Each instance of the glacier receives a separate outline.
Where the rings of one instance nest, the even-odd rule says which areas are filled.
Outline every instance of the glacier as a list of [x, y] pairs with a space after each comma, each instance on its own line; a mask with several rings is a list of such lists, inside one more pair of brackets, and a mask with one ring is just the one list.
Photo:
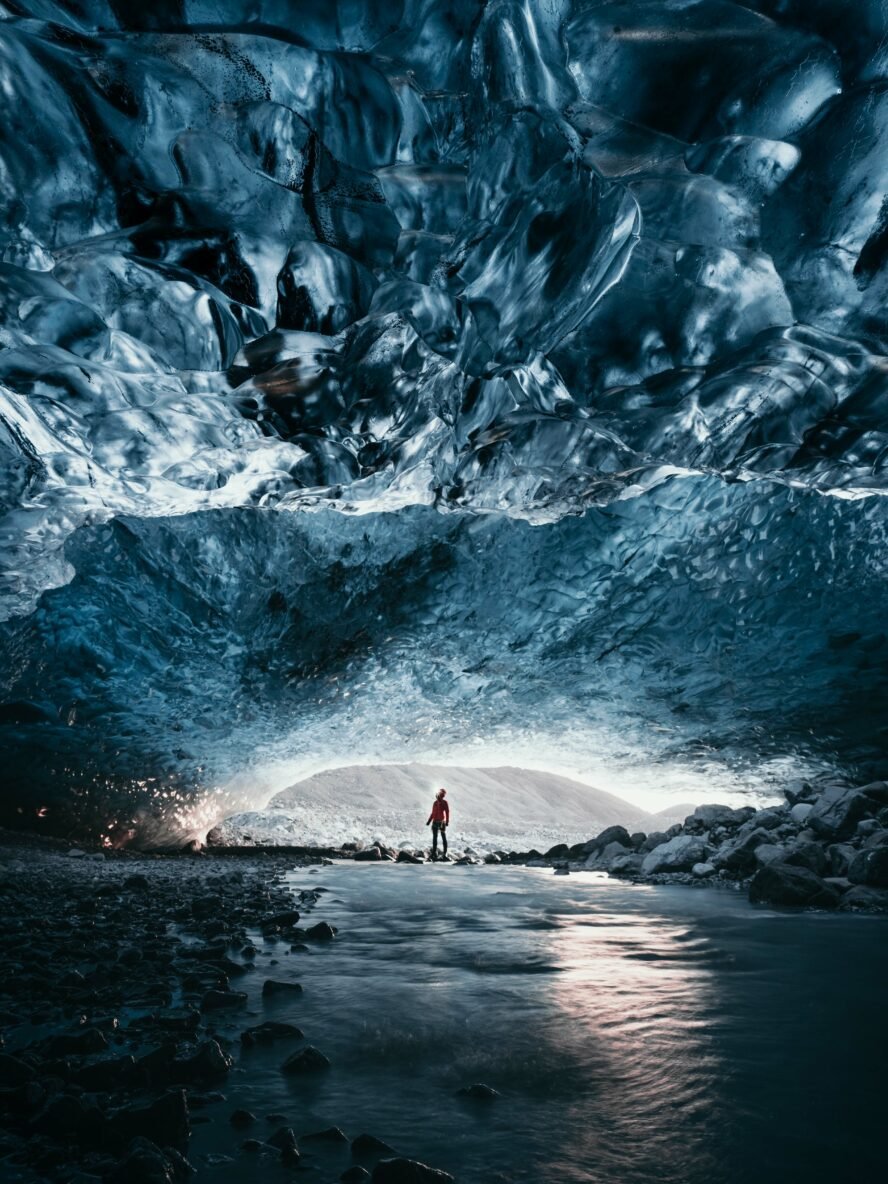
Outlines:
[[431, 759], [527, 752], [582, 770], [592, 758], [649, 778], [692, 777], [754, 789], [790, 771], [837, 776], [888, 774], [887, 493], [888, 487], [888, 30], [881, 0], [504, 0], [163, 0], [143, 9], [111, 0], [0, 1], [0, 664], [0, 823], [91, 831], [113, 842], [204, 832], [226, 811], [256, 805], [259, 768]]

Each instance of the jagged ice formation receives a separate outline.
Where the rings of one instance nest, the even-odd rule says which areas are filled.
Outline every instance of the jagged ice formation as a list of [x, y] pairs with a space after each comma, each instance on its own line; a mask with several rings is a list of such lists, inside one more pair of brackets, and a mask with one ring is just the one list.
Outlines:
[[143, 7], [99, 0], [0, 2], [0, 609], [1, 818], [160, 836], [216, 820], [219, 788], [260, 762], [401, 759], [530, 737], [579, 764], [593, 749], [638, 766], [762, 769], [770, 760], [885, 771], [888, 669], [886, 557], [888, 42], [881, 0], [611, 0], [404, 0], [392, 3], [167, 0]]

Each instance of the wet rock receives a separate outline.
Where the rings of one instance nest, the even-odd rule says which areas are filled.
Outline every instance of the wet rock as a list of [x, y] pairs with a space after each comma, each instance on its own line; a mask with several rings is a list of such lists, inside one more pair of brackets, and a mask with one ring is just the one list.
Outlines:
[[200, 1004], [201, 1012], [238, 1008], [244, 1006], [247, 1001], [247, 993], [228, 990], [210, 989], [204, 995]]
[[640, 849], [642, 853], [649, 853], [669, 840], [666, 832], [657, 832], [655, 831], [648, 834]]
[[339, 1180], [344, 1184], [364, 1184], [371, 1179], [370, 1173], [364, 1168], [358, 1165], [353, 1165], [348, 1168], [340, 1175]]
[[697, 807], [691, 815], [685, 819], [685, 830], [691, 833], [701, 833], [715, 826], [722, 826], [728, 828], [735, 828], [749, 820], [756, 812], [753, 807], [744, 807], [737, 809], [728, 806], [715, 804], [705, 804]]
[[484, 855], [484, 863], [488, 865], [497, 865], [502, 863], [502, 859], [500, 855], [494, 852]]
[[622, 848], [631, 848], [632, 844], [629, 832], [623, 827], [618, 825], [607, 827], [594, 838], [585, 844], [583, 848], [583, 854], [587, 857], [598, 852], [602, 852], [611, 844], [616, 844]]
[[360, 862], [379, 861], [383, 860], [383, 854], [378, 847], [372, 846], [364, 850], [359, 850], [354, 852], [353, 859]]
[[297, 1026], [284, 1022], [268, 1021], [259, 1025], [250, 1028], [241, 1033], [241, 1042], [248, 1047], [255, 1044], [265, 1044], [282, 1039], [303, 1039], [303, 1032]]
[[113, 1090], [126, 1088], [133, 1079], [136, 1066], [135, 1058], [130, 1054], [122, 1057], [101, 1059], [82, 1067], [77, 1071], [75, 1079], [80, 1086], [89, 1091], [109, 1092]]
[[702, 879], [710, 877], [716, 873], [716, 868], [712, 863], [706, 862], [701, 862], [693, 865], [691, 870], [693, 875], [697, 878]]
[[94, 1103], [83, 1097], [70, 1094], [59, 1094], [49, 1099], [44, 1107], [31, 1121], [32, 1130], [57, 1138], [61, 1136], [66, 1137], [75, 1142], [91, 1144], [99, 1141], [105, 1127], [105, 1116]]
[[454, 1177], [447, 1173], [430, 1167], [418, 1161], [402, 1158], [381, 1159], [374, 1167], [371, 1178], [373, 1184], [453, 1184]]
[[746, 832], [742, 826], [734, 839], [720, 848], [713, 860], [718, 866], [741, 874], [751, 872], [755, 866], [755, 852], [758, 847], [772, 841], [768, 829], [756, 827]]
[[256, 1138], [248, 1138], [240, 1144], [241, 1150], [251, 1153], [259, 1153], [266, 1149], [267, 1144]]
[[337, 929], [326, 922], [322, 921], [307, 929], [305, 936], [309, 939], [319, 941], [328, 941], [333, 939], [336, 935]]
[[150, 888], [148, 877], [140, 873], [136, 873], [126, 878], [123, 882], [122, 886], [123, 890], [131, 892], [148, 892]]
[[852, 883], [877, 888], [888, 888], [888, 846], [879, 846], [871, 849], [865, 849], [857, 853], [850, 863], [847, 874]]
[[875, 815], [888, 801], [888, 785], [883, 782], [875, 782], [861, 788], [841, 789], [834, 787], [828, 790], [818, 799], [805, 822], [819, 837], [832, 840], [841, 840], [852, 836], [861, 820]]
[[177, 1146], [185, 1143], [190, 1135], [190, 1119], [185, 1090], [172, 1090], [150, 1103], [129, 1105], [116, 1112], [111, 1119], [111, 1127], [119, 1137], [127, 1139], [142, 1135], [162, 1146], [168, 1145]]
[[840, 906], [840, 911], [883, 911], [888, 910], [888, 890], [864, 885], [855, 885], [842, 896]]
[[[568, 857], [571, 851], [566, 843], [560, 843], [555, 845], [545, 852], [544, 858], [547, 860], [563, 859]], [[580, 844], [579, 848], [581, 852], [585, 844]]]
[[232, 1126], [242, 1128], [251, 1125], [257, 1120], [255, 1114], [248, 1110], [244, 1109], [236, 1109], [230, 1116], [229, 1121]]
[[813, 803], [805, 802], [798, 802], [792, 806], [789, 812], [792, 819], [800, 825], [804, 825], [813, 809]]
[[422, 858], [406, 850], [401, 850], [398, 855], [396, 862], [403, 864], [420, 864], [424, 862]]
[[0, 1053], [0, 1086], [13, 1087], [21, 1085], [33, 1079], [36, 1075], [36, 1070], [29, 1064], [12, 1055]]
[[284, 1162], [292, 1165], [298, 1163], [300, 1156], [296, 1135], [291, 1127], [279, 1127], [266, 1141], [268, 1145], [280, 1151]]
[[105, 1052], [109, 1046], [106, 1037], [98, 1028], [91, 1027], [72, 1033], [58, 1035], [47, 1040], [42, 1047], [44, 1054], [49, 1057], [63, 1057], [67, 1055], [81, 1056]]
[[330, 1144], [349, 1144], [348, 1136], [338, 1127], [331, 1127], [320, 1131], [314, 1132], [301, 1136], [303, 1142], [310, 1142]]
[[755, 862], [757, 866], [763, 866], [771, 863], [784, 861], [786, 853], [786, 848], [779, 844], [764, 842], [755, 848], [754, 853]]
[[301, 995], [303, 991], [302, 985], [297, 982], [291, 982], [279, 980], [269, 979], [263, 983], [262, 994], [263, 998], [279, 996], [284, 996]]
[[289, 1056], [282, 1066], [282, 1072], [289, 1075], [309, 1074], [325, 1070], [331, 1067], [331, 1061], [314, 1046], [308, 1046]]
[[784, 862], [792, 866], [806, 867], [819, 876], [825, 876], [830, 870], [828, 857], [822, 845], [817, 843], [807, 842], [798, 842], [788, 850]]
[[688, 835], [677, 835], [647, 854], [642, 862], [642, 870], [645, 875], [666, 871], [672, 872], [690, 871], [695, 863], [705, 862], [708, 854], [708, 847], [700, 838]]
[[639, 851], [646, 840], [647, 836], [645, 832], [635, 832], [630, 835], [630, 842], [632, 847], [635, 851]]
[[109, 1184], [172, 1184], [176, 1180], [182, 1178], [182, 1171], [157, 1145], [147, 1138], [139, 1137], [133, 1140], [126, 1154], [112, 1170], [106, 1178]]
[[281, 930], [289, 929], [298, 924], [301, 914], [296, 910], [286, 910], [267, 916], [260, 921], [259, 927], [265, 933]]
[[460, 1088], [457, 1092], [457, 1096], [477, 1101], [491, 1101], [500, 1097], [499, 1092], [491, 1087], [483, 1083], [476, 1083], [469, 1086]]
[[195, 1081], [226, 1075], [233, 1067], [233, 1060], [221, 1047], [217, 1040], [211, 1039], [201, 1043], [194, 1055], [174, 1061], [174, 1067], [180, 1081]]
[[396, 1156], [394, 1149], [382, 1140], [372, 1135], [364, 1133], [354, 1138], [351, 1145], [352, 1154], [358, 1158], [370, 1158], [374, 1156]]
[[776, 905], [833, 908], [839, 903], [839, 892], [825, 884], [821, 878], [807, 868], [778, 863], [765, 866], [757, 872], [750, 883], [749, 898], [752, 903], [767, 903]]
[[617, 876], [631, 876], [640, 874], [643, 861], [643, 857], [639, 854], [630, 854], [624, 853], [607, 859], [603, 866], [610, 875]]

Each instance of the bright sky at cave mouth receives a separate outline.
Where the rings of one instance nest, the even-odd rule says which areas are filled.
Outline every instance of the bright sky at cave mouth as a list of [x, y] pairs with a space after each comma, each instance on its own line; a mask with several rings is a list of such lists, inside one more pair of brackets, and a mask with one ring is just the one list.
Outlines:
[[638, 755], [629, 761], [616, 759], [605, 752], [580, 760], [574, 751], [566, 755], [553, 746], [543, 748], [531, 741], [500, 744], [479, 739], [476, 743], [453, 748], [436, 748], [383, 755], [342, 747], [336, 759], [293, 758], [274, 762], [238, 775], [225, 788], [226, 800], [238, 802], [237, 809], [262, 809], [276, 793], [319, 772], [354, 766], [415, 763], [476, 768], [514, 767], [557, 774], [613, 794], [651, 813], [681, 803], [698, 804], [715, 801], [735, 805], [765, 804], [782, 798], [782, 787], [802, 775], [815, 772], [800, 765], [797, 755], [773, 760], [752, 770], [738, 772], [714, 761], [697, 767], [679, 763], [646, 763]]

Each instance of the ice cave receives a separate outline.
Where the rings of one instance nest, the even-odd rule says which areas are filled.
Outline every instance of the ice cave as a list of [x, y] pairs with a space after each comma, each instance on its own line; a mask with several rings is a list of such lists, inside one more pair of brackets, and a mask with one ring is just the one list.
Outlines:
[[884, 1178], [888, 876], [888, 52], [887, 0], [0, 0], [0, 1183], [5, 1184], [775, 1184], [834, 1184]]
[[789, 776], [874, 778], [888, 769], [886, 268], [886, 44], [881, 0], [574, 0], [250, 1], [6, 0], [2, 7], [0, 374], [0, 729], [3, 824], [116, 835], [196, 833], [273, 782], [274, 770], [510, 753], [575, 769], [608, 767], [625, 787], [667, 777], [754, 794]]

